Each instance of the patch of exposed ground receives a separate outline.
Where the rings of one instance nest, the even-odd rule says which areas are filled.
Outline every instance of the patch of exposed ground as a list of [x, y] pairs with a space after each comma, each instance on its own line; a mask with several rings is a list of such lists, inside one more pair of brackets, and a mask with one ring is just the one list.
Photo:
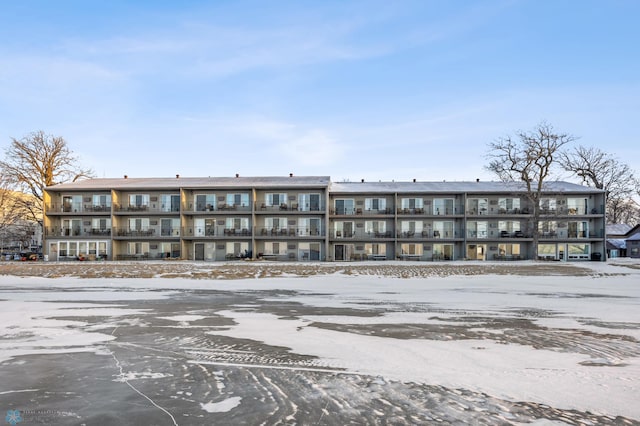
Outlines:
[[0, 262], [0, 275], [53, 278], [67, 277], [84, 278], [178, 278], [201, 279], [238, 279], [286, 276], [301, 276], [326, 275], [340, 273], [350, 275], [374, 275], [398, 278], [414, 278], [443, 277], [459, 275], [485, 275], [489, 274], [502, 275], [540, 276], [590, 276], [601, 275], [588, 268], [573, 264], [554, 262], [527, 262], [472, 264], [461, 262], [424, 264], [414, 263], [401, 264], [394, 262], [364, 262], [359, 264], [349, 263], [279, 263], [255, 261], [224, 263], [205, 263], [182, 261], [117, 262]]

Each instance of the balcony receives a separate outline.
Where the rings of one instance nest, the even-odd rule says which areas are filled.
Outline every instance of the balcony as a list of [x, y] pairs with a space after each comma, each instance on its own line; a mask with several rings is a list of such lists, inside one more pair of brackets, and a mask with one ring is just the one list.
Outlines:
[[214, 204], [199, 204], [189, 203], [182, 206], [183, 213], [188, 214], [196, 214], [200, 215], [226, 213], [250, 213], [252, 209], [250, 205], [239, 204], [228, 204], [224, 203]]
[[398, 208], [397, 210], [397, 214], [400, 215], [424, 215], [425, 213], [425, 209], [423, 208]]
[[94, 213], [98, 213], [111, 214], [111, 205], [98, 205], [82, 204], [74, 203], [72, 204], [66, 204], [62, 205], [54, 204], [49, 204], [45, 206], [46, 211], [47, 215], [54, 214], [65, 214]]
[[521, 231], [520, 230], [514, 231], [501, 230], [499, 236], [500, 234], [500, 238], [526, 238], [525, 234]]
[[319, 229], [312, 229], [304, 227], [271, 228], [265, 228], [259, 228], [256, 232], [256, 237], [268, 238], [275, 237], [288, 237], [286, 238], [293, 237], [299, 238], [302, 237], [319, 237], [324, 236], [324, 232]]
[[92, 237], [110, 237], [111, 233], [111, 228], [106, 228], [102, 229], [96, 228], [80, 228], [50, 227], [44, 227], [44, 233], [45, 237], [49, 238], [66, 237], [81, 237], [85, 238]]
[[133, 215], [142, 214], [153, 214], [176, 215], [180, 213], [179, 208], [175, 207], [166, 207], [162, 205], [154, 204], [130, 205], [124, 205], [114, 204], [114, 212], [117, 214], [135, 214]]

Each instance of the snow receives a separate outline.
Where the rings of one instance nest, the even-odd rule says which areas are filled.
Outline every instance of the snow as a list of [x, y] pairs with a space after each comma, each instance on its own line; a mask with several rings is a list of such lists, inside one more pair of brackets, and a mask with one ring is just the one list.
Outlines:
[[215, 403], [211, 402], [205, 404], [203, 403], [200, 404], [202, 409], [210, 413], [228, 412], [241, 404], [241, 397], [232, 397], [224, 400], [220, 402]]
[[[600, 262], [588, 262], [594, 276], [514, 276], [508, 275], [452, 276], [441, 278], [399, 278], [336, 274], [301, 277], [293, 276], [235, 280], [145, 279], [118, 279], [20, 278], [18, 288], [15, 277], [0, 276], [0, 324], [0, 363], [21, 355], [84, 351], [102, 353], [104, 344], [115, 339], [106, 328], [104, 334], [86, 329], [82, 316], [109, 316], [105, 322], [117, 328], [119, 317], [126, 316], [129, 324], [141, 321], [148, 311], [105, 303], [130, 300], [169, 298], [178, 291], [188, 289], [240, 291], [292, 290], [296, 293], [270, 297], [264, 300], [301, 303], [306, 306], [324, 308], [347, 308], [358, 311], [381, 310], [375, 316], [301, 314], [292, 319], [254, 310], [255, 305], [233, 305], [214, 313], [234, 320], [235, 324], [221, 329], [211, 328], [210, 334], [260, 341], [270, 345], [289, 347], [293, 353], [318, 357], [315, 366], [374, 377], [381, 382], [393, 380], [468, 389], [513, 401], [531, 401], [563, 408], [640, 418], [640, 361], [639, 357], [591, 356], [577, 352], [535, 348], [527, 344], [504, 344], [491, 339], [402, 339], [352, 333], [313, 326], [314, 321], [348, 325], [421, 324], [461, 325], [465, 316], [480, 316], [498, 319], [512, 317], [520, 311], [541, 313], [533, 322], [540, 327], [624, 336], [640, 340], [640, 270], [624, 269]], [[202, 409], [210, 413], [228, 412], [241, 404], [241, 397], [231, 397], [222, 401], [201, 403]], [[208, 316], [188, 314], [157, 317], [187, 326]], [[129, 375], [127, 379], [164, 376], [150, 372], [146, 375]], [[401, 306], [416, 306], [416, 313], [397, 308]], [[225, 384], [216, 376], [216, 388], [223, 391]], [[535, 425], [557, 424], [550, 421], [538, 420]], [[619, 324], [615, 329], [598, 324]], [[501, 330], [486, 330], [499, 336]]]

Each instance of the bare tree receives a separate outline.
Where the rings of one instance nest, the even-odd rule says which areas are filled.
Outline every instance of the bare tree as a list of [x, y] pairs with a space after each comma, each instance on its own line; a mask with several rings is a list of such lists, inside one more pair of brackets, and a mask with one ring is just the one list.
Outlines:
[[557, 165], [557, 158], [563, 146], [575, 140], [574, 136], [564, 133], [557, 133], [549, 123], [542, 122], [531, 131], [517, 131], [514, 137], [508, 136], [499, 139], [489, 144], [490, 151], [488, 156], [491, 160], [486, 169], [494, 173], [502, 182], [520, 182], [523, 188], [532, 210], [529, 229], [533, 240], [533, 249], [534, 255], [538, 252], [540, 209], [540, 201], [547, 182], [553, 178], [554, 170]]
[[634, 210], [636, 205], [632, 198], [639, 182], [634, 178], [632, 169], [626, 164], [620, 161], [608, 153], [596, 148], [588, 148], [581, 145], [572, 150], [561, 153], [560, 161], [563, 168], [582, 179], [585, 184], [596, 188], [605, 190], [607, 195], [606, 213], [609, 223], [619, 223], [623, 220], [635, 216]]
[[25, 247], [30, 241], [33, 234], [33, 227], [34, 223], [25, 219], [29, 213], [24, 207], [29, 204], [26, 199], [32, 198], [30, 195], [15, 191], [4, 175], [0, 172], [0, 249], [14, 249], [18, 246]]
[[0, 168], [8, 183], [14, 185], [16, 190], [32, 195], [36, 201], [25, 200], [23, 206], [28, 212], [28, 219], [41, 222], [43, 209], [43, 190], [48, 186], [68, 182], [72, 182], [84, 177], [93, 177], [93, 171], [79, 166], [78, 161], [63, 138], [46, 134], [42, 131], [36, 131], [20, 139], [12, 138], [10, 146], [6, 149], [4, 161], [0, 161]]

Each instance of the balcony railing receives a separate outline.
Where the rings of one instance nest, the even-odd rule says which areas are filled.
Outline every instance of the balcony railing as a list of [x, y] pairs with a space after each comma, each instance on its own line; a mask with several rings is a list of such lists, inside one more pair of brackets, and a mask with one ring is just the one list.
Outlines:
[[195, 212], [199, 213], [216, 212], [251, 212], [251, 206], [242, 204], [233, 204], [219, 203], [215, 204], [193, 203], [190, 203], [183, 205], [184, 212]]
[[117, 227], [119, 228], [114, 228], [113, 233], [114, 237], [124, 237], [147, 238], [151, 237], [156, 238], [176, 238], [180, 237], [180, 228], [172, 228], [150, 227], [145, 227], [138, 229], [131, 229], [124, 227]]
[[314, 237], [325, 236], [324, 232], [320, 229], [316, 229], [303, 227], [299, 227], [291, 226], [293, 227], [279, 228], [269, 228], [265, 227], [256, 229], [256, 237]]
[[61, 205], [57, 204], [47, 204], [45, 207], [47, 213], [84, 213], [88, 212], [92, 213], [96, 213], [100, 212], [105, 213], [111, 213], [111, 205], [98, 205], [84, 204], [74, 203], [72, 204], [65, 204]]
[[60, 237], [109, 237], [111, 234], [111, 228], [83, 228], [51, 227], [44, 227], [44, 233], [45, 237], [51, 238]]
[[143, 213], [155, 213], [172, 214], [176, 214], [180, 212], [179, 208], [176, 206], [166, 206], [155, 204], [145, 204], [137, 205], [123, 204], [125, 205], [114, 204], [114, 211], [118, 213], [130, 213], [134, 214]]
[[312, 206], [304, 205], [300, 205], [294, 201], [290, 203], [283, 203], [276, 205], [269, 205], [265, 203], [261, 203], [260, 205], [256, 204], [255, 209], [256, 212], [317, 212], [319, 213], [325, 210], [323, 205]]

